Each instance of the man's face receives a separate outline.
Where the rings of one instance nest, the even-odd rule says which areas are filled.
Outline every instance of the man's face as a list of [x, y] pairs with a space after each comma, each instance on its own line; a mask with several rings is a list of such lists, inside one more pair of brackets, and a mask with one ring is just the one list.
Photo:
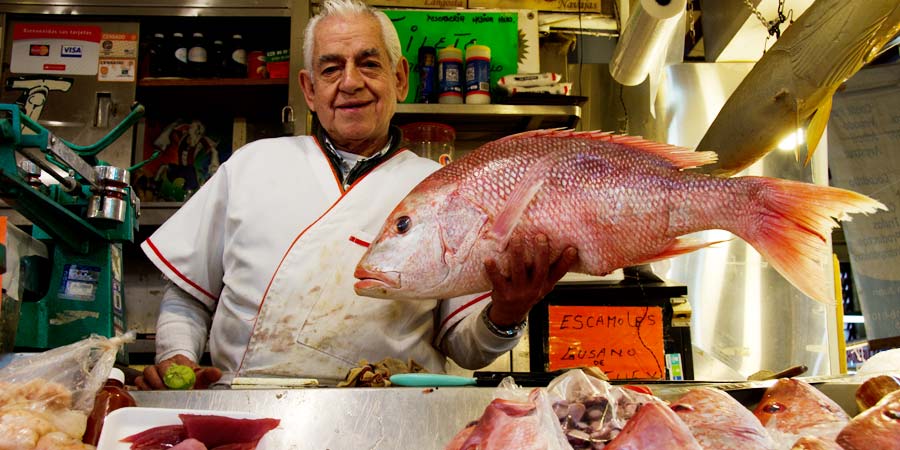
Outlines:
[[405, 99], [408, 89], [408, 64], [404, 58], [395, 67], [391, 65], [377, 19], [366, 14], [348, 19], [334, 16], [325, 18], [317, 25], [313, 46], [312, 67], [301, 70], [300, 79], [306, 101], [312, 111], [316, 111], [320, 123], [340, 148], [367, 156], [379, 150], [386, 142], [387, 131], [398, 101]]

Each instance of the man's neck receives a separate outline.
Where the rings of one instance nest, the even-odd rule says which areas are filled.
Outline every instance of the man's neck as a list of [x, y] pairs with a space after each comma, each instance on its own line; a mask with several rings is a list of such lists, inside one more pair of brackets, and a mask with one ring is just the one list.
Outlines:
[[338, 149], [350, 153], [356, 154], [365, 157], [369, 157], [383, 150], [388, 143], [389, 135], [385, 135], [384, 137], [375, 141], [370, 140], [343, 142], [338, 142], [332, 139], [332, 144]]

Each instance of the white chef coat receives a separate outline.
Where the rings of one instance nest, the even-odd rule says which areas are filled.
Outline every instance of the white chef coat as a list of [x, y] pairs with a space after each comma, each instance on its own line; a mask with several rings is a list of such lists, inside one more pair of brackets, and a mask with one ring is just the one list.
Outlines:
[[[326, 214], [346, 194], [324, 152], [314, 138], [305, 136], [261, 140], [249, 144], [234, 154], [205, 185], [141, 246], [149, 258], [176, 286], [203, 304], [202, 308], [190, 304], [193, 300], [174, 291], [164, 299], [158, 323], [157, 335], [168, 337], [157, 341], [157, 362], [181, 353], [197, 361], [202, 348], [196, 341], [196, 327], [204, 325], [203, 314], [214, 313], [210, 331], [209, 346], [213, 364], [226, 372], [222, 380], [228, 381], [240, 365], [267, 287], [294, 241], [310, 226]], [[496, 337], [477, 318], [477, 313], [488, 303], [487, 295], [479, 295], [441, 301], [434, 312], [434, 326], [422, 328], [407, 339], [422, 339], [441, 349], [463, 367], [474, 368], [482, 367], [516, 344], [517, 340]], [[437, 163], [400, 150], [369, 173], [391, 166], [404, 181], [401, 196], [383, 203], [383, 221], [401, 197], [417, 182], [438, 168]], [[371, 317], [372, 321], [382, 321], [386, 330], [393, 326], [389, 318]], [[334, 274], [323, 274], [323, 282], [333, 282]], [[352, 275], [342, 277], [340, 282], [353, 284]], [[373, 237], [378, 227], [360, 231]], [[366, 354], [354, 355], [352, 351], [345, 356], [369, 358]], [[346, 241], [348, 236], [333, 236], [335, 240]], [[428, 370], [440, 371], [444, 368], [432, 366]], [[350, 186], [352, 190], [364, 177]]]

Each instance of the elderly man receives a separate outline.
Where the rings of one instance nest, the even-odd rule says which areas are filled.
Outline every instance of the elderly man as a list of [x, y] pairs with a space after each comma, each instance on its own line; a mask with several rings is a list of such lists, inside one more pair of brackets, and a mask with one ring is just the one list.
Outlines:
[[[342, 379], [362, 359], [377, 361], [388, 357], [415, 360], [431, 372], [444, 372], [448, 356], [465, 368], [478, 369], [513, 347], [521, 336], [521, 326], [530, 308], [544, 296], [578, 257], [572, 248], [556, 261], [549, 261], [546, 240], [513, 243], [508, 251], [523, 255], [527, 246], [536, 247], [535, 258], [522, 258], [522, 266], [507, 276], [492, 270], [493, 294], [426, 301], [389, 301], [358, 297], [353, 290], [353, 271], [366, 247], [398, 200], [439, 165], [399, 148], [400, 131], [389, 124], [398, 103], [407, 96], [409, 67], [402, 55], [399, 39], [388, 17], [356, 0], [330, 0], [306, 27], [304, 54], [306, 67], [299, 75], [305, 99], [321, 125], [316, 134], [255, 141], [234, 154], [205, 185], [142, 246], [149, 259], [172, 281], [164, 296], [157, 325], [157, 365], [147, 367], [137, 384], [144, 389], [163, 389], [162, 375], [173, 362], [196, 368], [199, 388], [211, 383], [228, 384], [235, 375], [272, 375], [315, 378], [327, 385]], [[197, 367], [208, 336], [213, 368]]]

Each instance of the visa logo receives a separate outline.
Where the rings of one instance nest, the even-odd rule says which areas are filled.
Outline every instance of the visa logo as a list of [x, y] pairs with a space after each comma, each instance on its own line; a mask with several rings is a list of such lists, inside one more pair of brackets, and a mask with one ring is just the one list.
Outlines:
[[78, 58], [82, 57], [82, 47], [78, 45], [63, 45], [61, 49], [61, 57], [73, 57]]

